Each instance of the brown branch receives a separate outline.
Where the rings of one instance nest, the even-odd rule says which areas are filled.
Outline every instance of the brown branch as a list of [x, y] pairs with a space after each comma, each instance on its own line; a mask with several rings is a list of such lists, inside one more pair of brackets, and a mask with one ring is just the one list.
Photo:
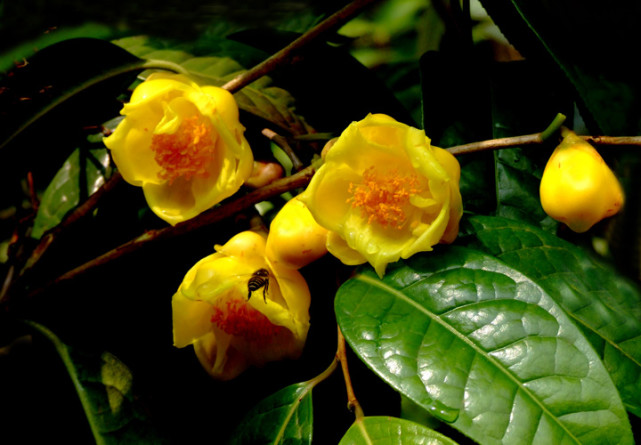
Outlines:
[[348, 368], [346, 352], [345, 340], [339, 326], [338, 331], [338, 347], [337, 356], [340, 361], [346, 387], [348, 402], [348, 409], [354, 412], [357, 421], [365, 416], [362, 408], [355, 395], [351, 381], [351, 379]]
[[261, 77], [271, 72], [278, 67], [292, 61], [298, 51], [324, 34], [342, 25], [368, 5], [377, 0], [355, 0], [327, 18], [292, 42], [289, 45], [249, 70], [241, 74], [221, 87], [233, 93], [241, 89]]
[[120, 172], [115, 172], [105, 183], [84, 202], [73, 210], [65, 219], [42, 237], [39, 243], [33, 251], [20, 272], [19, 276], [22, 276], [37, 263], [47, 250], [56, 240], [63, 231], [67, 230], [93, 210], [103, 196], [115, 188], [121, 182], [122, 178]]
[[[446, 148], [449, 152], [455, 155], [467, 154], [481, 151], [494, 150], [529, 145], [534, 145], [543, 143], [542, 133], [536, 133], [534, 134], [487, 140]], [[641, 136], [623, 136], [619, 137], [607, 136], [579, 136], [587, 141], [598, 145], [625, 146], [625, 145], [632, 146], [641, 145]]]
[[152, 243], [162, 240], [170, 239], [219, 222], [257, 203], [286, 192], [307, 185], [315, 172], [315, 168], [310, 166], [293, 175], [279, 180], [202, 214], [197, 217], [174, 226], [161, 229], [151, 230], [130, 241], [119, 246], [63, 274], [45, 285], [30, 292], [29, 298], [39, 294], [51, 286], [66, 282], [100, 266], [107, 264], [125, 255], [135, 252]]

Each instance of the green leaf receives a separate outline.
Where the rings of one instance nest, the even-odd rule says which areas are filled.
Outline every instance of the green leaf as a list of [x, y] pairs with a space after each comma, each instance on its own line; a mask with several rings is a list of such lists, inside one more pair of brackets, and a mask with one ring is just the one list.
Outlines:
[[560, 443], [603, 444], [615, 437], [619, 444], [633, 444], [630, 425], [618, 393], [602, 363], [582, 333], [547, 293], [533, 281], [495, 258], [473, 250], [451, 246], [398, 263], [380, 280], [370, 268], [364, 268], [339, 289], [335, 304], [337, 319], [346, 339], [359, 357], [384, 380], [401, 393], [476, 441], [486, 444], [511, 443], [545, 444]]
[[628, 49], [639, 42], [638, 18], [641, 14], [641, 2], [622, 2], [614, 6], [602, 2], [590, 1], [579, 4], [570, 0], [560, 0], [540, 2], [521, 0], [482, 0], [481, 2], [494, 21], [510, 41], [527, 59], [537, 59], [556, 64], [570, 81], [580, 98], [585, 119], [590, 125], [592, 134], [629, 135], [638, 134], [641, 130], [641, 81], [636, 70], [636, 59], [629, 55]]
[[286, 387], [268, 397], [252, 408], [238, 426], [230, 441], [231, 445], [250, 444], [311, 444], [313, 415], [312, 408], [312, 397], [311, 390], [313, 385], [308, 382], [303, 382]]
[[87, 150], [83, 149], [76, 149], [63, 165], [46, 189], [42, 197], [35, 220], [31, 236], [38, 239], [48, 230], [59, 224], [67, 213], [79, 204], [81, 200], [92, 194], [104, 183], [110, 161], [109, 155], [106, 149]]
[[402, 419], [390, 417], [376, 416], [357, 419], [354, 424], [350, 427], [338, 445], [409, 445], [414, 444], [419, 445], [428, 443], [431, 445], [455, 445], [457, 443], [437, 432], [419, 424]]
[[[138, 57], [149, 59], [167, 61], [177, 63], [187, 70], [200, 83], [221, 86], [246, 70], [229, 57], [198, 57], [181, 50], [155, 48], [152, 41], [143, 36], [136, 36], [113, 41], [115, 43]], [[237, 92], [234, 96], [240, 109], [252, 114], [273, 124], [292, 135], [306, 134], [312, 131], [303, 118], [297, 115], [294, 110], [294, 99], [288, 92], [280, 88], [270, 85], [270, 78], [264, 77]]]
[[129, 369], [116, 357], [108, 352], [97, 354], [78, 349], [64, 343], [49, 329], [35, 322], [26, 322], [51, 341], [67, 369], [78, 394], [97, 444], [102, 445], [130, 443], [165, 443], [148, 416], [136, 398], [133, 388], [133, 378]]
[[482, 216], [475, 216], [467, 219], [465, 228], [470, 234], [461, 239], [470, 246], [483, 250], [522, 272], [535, 281], [559, 304], [585, 333], [603, 361], [614, 381], [628, 410], [641, 418], [641, 294], [638, 288], [610, 268], [591, 258], [582, 249], [551, 234], [528, 225], [507, 219]]

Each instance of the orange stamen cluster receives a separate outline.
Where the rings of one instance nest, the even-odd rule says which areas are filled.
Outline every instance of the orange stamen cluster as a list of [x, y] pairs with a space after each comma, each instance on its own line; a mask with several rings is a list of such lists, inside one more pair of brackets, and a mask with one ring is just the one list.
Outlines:
[[276, 335], [287, 328], [272, 324], [267, 317], [257, 310], [252, 307], [249, 303], [240, 299], [229, 299], [224, 303], [224, 307], [215, 306], [211, 322], [217, 324], [219, 328], [230, 335], [242, 337], [249, 342], [265, 345], [271, 342]]
[[348, 190], [352, 195], [347, 201], [354, 208], [360, 207], [363, 217], [367, 217], [369, 224], [375, 221], [385, 227], [390, 226], [400, 229], [407, 219], [406, 210], [411, 196], [420, 192], [418, 176], [411, 174], [400, 175], [396, 169], [383, 173], [377, 172], [373, 166], [363, 172], [363, 181], [359, 184], [350, 183]]
[[208, 177], [207, 167], [211, 162], [215, 152], [215, 135], [212, 135], [212, 125], [196, 115], [183, 120], [176, 132], [172, 134], [157, 134], [152, 136], [151, 148], [155, 153], [154, 159], [162, 168], [159, 177], [172, 183], [176, 179], [180, 177], [188, 180], [194, 177]]

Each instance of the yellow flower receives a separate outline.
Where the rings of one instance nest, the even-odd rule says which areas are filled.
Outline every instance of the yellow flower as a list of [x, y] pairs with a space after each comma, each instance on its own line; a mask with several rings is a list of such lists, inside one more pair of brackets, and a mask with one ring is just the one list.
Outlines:
[[298, 271], [274, 265], [265, 257], [265, 237], [255, 232], [245, 231], [233, 237], [224, 246], [215, 246], [216, 252], [197, 262], [187, 273], [172, 301], [174, 345], [180, 348], [193, 344], [198, 358], [203, 366], [212, 377], [222, 380], [232, 379], [251, 366], [261, 366], [268, 362], [288, 358], [297, 358], [302, 351], [309, 327], [310, 292], [304, 279]]
[[125, 180], [133, 185], [142, 187], [147, 201], [153, 212], [172, 225], [194, 217], [235, 193], [249, 176], [253, 168], [253, 156], [248, 143], [243, 135], [244, 127], [239, 123], [238, 108], [231, 94], [222, 88], [211, 86], [200, 86], [183, 75], [154, 73], [134, 90], [129, 103], [125, 104], [121, 112], [125, 117], [112, 134], [103, 141], [111, 151], [112, 158]]
[[271, 222], [266, 244], [266, 254], [274, 263], [288, 268], [299, 269], [318, 259], [327, 253], [327, 230], [317, 223], [306, 206], [297, 196], [287, 202]]
[[418, 252], [432, 250], [432, 246], [440, 242], [449, 243], [456, 238], [462, 211], [462, 203], [459, 189], [460, 167], [457, 160], [447, 151], [431, 145], [424, 132], [401, 123], [386, 115], [375, 114], [353, 123], [344, 131], [326, 155], [325, 162], [314, 176], [307, 189], [300, 197], [319, 224], [329, 230], [327, 245], [329, 252], [346, 264], [353, 265], [369, 262], [382, 278], [388, 263], [409, 257]]

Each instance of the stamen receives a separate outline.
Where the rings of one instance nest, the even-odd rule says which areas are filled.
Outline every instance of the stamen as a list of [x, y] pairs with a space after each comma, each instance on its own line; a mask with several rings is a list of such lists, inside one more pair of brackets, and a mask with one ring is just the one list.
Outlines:
[[215, 153], [216, 135], [212, 133], [212, 125], [198, 116], [193, 116], [184, 119], [174, 134], [158, 134], [152, 136], [151, 148], [155, 153], [155, 159], [162, 169], [158, 174], [161, 179], [167, 180], [170, 184], [179, 177], [189, 180], [194, 177], [207, 177], [210, 173], [206, 170]]
[[267, 317], [244, 301], [236, 299], [227, 299], [223, 307], [215, 306], [211, 322], [217, 324], [219, 328], [230, 335], [242, 337], [249, 342], [257, 343], [259, 345], [268, 345], [275, 337], [287, 328], [272, 324]]
[[359, 184], [350, 183], [348, 190], [352, 195], [347, 201], [353, 208], [360, 207], [363, 217], [367, 217], [368, 225], [375, 221], [385, 227], [390, 226], [400, 229], [407, 219], [406, 210], [411, 196], [421, 191], [418, 177], [413, 174], [400, 175], [396, 169], [383, 173], [377, 172], [373, 166], [363, 172], [363, 181]]

